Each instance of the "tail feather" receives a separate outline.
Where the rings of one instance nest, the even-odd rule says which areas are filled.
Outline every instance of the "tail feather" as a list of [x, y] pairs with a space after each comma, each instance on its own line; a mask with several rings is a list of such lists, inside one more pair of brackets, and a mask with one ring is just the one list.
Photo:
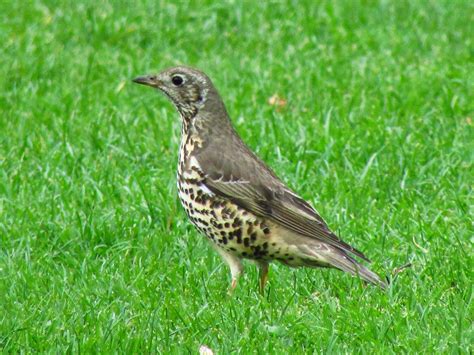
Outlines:
[[326, 244], [324, 249], [321, 244], [318, 244], [315, 249], [308, 245], [302, 245], [297, 248], [307, 257], [305, 261], [309, 267], [321, 266], [322, 262], [330, 265], [331, 266], [359, 277], [365, 281], [375, 285], [377, 285], [383, 289], [387, 289], [387, 284], [376, 274], [368, 268], [354, 259], [344, 251]]

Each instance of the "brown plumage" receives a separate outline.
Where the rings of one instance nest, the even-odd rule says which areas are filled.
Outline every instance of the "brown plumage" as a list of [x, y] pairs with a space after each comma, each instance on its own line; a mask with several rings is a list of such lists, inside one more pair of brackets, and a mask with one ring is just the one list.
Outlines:
[[385, 287], [385, 283], [374, 273], [353, 257], [357, 257], [369, 261], [365, 255], [336, 236], [310, 204], [303, 200], [287, 187], [243, 142], [233, 127], [221, 98], [211, 81], [205, 74], [197, 70], [181, 66], [168, 69], [157, 75], [151, 75], [135, 78], [135, 82], [157, 88], [166, 94], [174, 104], [182, 117], [182, 134], [178, 166], [178, 191], [180, 199], [192, 223], [211, 240], [212, 244], [230, 266], [232, 277], [231, 291], [235, 288], [238, 278], [243, 270], [241, 259], [254, 260], [261, 268], [260, 287], [262, 292], [267, 279], [268, 266], [271, 261], [276, 260], [293, 267], [305, 266], [312, 267], [333, 267], [360, 277], [365, 281]]

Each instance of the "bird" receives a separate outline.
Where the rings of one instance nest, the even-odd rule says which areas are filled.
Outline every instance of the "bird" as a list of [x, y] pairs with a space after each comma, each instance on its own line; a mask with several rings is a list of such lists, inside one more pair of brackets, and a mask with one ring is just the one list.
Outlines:
[[242, 260], [251, 260], [259, 267], [259, 292], [263, 293], [267, 282], [270, 262], [276, 261], [291, 267], [330, 268], [338, 269], [361, 279], [366, 283], [374, 284], [386, 289], [387, 283], [357, 259], [371, 262], [363, 253], [345, 242], [329, 229], [328, 225], [311, 205], [292, 190], [243, 142], [233, 125], [220, 94], [209, 77], [200, 70], [185, 66], [176, 66], [154, 74], [136, 77], [133, 82], [157, 89], [170, 99], [181, 117], [181, 136], [177, 172], [177, 187], [179, 199], [191, 222], [210, 242], [230, 268], [231, 282], [228, 292], [232, 294], [244, 269]]

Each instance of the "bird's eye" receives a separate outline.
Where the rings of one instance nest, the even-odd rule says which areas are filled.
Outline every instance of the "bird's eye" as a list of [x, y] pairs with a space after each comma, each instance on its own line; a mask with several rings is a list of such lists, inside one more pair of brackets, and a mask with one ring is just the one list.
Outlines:
[[183, 77], [179, 75], [174, 75], [176, 76], [173, 76], [171, 80], [174, 85], [176, 86], [180, 86], [182, 85], [184, 81]]

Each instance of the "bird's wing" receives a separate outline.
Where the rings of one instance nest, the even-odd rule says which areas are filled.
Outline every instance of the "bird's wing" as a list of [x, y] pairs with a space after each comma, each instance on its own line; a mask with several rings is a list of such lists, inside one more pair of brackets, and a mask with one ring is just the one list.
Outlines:
[[323, 219], [319, 216], [312, 206], [288, 189], [264, 163], [257, 158], [251, 151], [250, 159], [239, 160], [238, 164], [231, 162], [217, 166], [214, 162], [220, 159], [210, 159], [206, 156], [196, 156], [197, 160], [201, 166], [202, 171], [206, 173], [204, 183], [207, 188], [217, 195], [223, 196], [245, 209], [261, 217], [267, 218], [298, 234], [317, 239], [369, 261], [365, 255], [340, 239], [330, 231]]

